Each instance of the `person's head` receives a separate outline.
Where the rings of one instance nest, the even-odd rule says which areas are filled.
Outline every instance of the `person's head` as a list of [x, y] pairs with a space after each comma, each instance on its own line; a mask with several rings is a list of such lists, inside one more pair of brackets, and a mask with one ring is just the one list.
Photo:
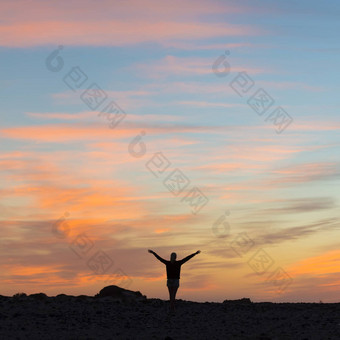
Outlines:
[[171, 252], [170, 261], [173, 262], [175, 261], [177, 256], [175, 252], [173, 252], [172, 254]]

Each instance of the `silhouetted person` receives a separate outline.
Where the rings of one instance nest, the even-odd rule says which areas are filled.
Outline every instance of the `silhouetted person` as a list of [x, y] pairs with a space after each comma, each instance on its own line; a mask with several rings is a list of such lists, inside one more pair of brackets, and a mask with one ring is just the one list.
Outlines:
[[167, 286], [169, 291], [170, 301], [170, 310], [173, 311], [175, 310], [175, 299], [176, 295], [179, 285], [180, 273], [181, 265], [189, 260], [196, 255], [200, 253], [200, 250], [186, 257], [179, 261], [176, 261], [177, 254], [173, 252], [170, 257], [170, 261], [165, 260], [158, 255], [152, 250], [148, 250], [148, 252], [153, 254], [157, 259], [166, 265], [167, 277]]

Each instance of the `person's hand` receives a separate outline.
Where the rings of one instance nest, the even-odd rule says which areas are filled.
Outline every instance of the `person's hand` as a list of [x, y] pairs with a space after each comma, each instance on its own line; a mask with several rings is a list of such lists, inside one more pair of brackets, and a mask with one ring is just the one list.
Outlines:
[[198, 254], [202, 251], [199, 250], [195, 253]]
[[155, 253], [153, 251], [149, 249], [148, 252], [151, 253]]

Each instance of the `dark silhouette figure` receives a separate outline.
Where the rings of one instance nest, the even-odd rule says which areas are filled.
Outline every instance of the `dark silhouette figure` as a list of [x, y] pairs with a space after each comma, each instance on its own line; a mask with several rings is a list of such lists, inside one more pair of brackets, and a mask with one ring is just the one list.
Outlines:
[[173, 252], [170, 257], [170, 261], [165, 260], [153, 251], [148, 249], [148, 252], [153, 254], [157, 259], [166, 265], [167, 277], [167, 286], [169, 291], [170, 303], [170, 310], [173, 311], [175, 310], [175, 299], [176, 295], [179, 285], [180, 273], [181, 265], [189, 260], [196, 255], [200, 253], [200, 250], [182, 259], [183, 260], [176, 261], [177, 254]]

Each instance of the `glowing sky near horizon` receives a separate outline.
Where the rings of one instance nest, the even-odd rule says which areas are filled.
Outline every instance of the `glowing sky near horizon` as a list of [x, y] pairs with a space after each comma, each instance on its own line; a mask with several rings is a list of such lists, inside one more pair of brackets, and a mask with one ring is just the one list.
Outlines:
[[[200, 1], [188, 0], [176, 1], [136, 0], [114, 1], [2, 1], [0, 2], [1, 100], [0, 155], [1, 211], [0, 230], [0, 295], [12, 295], [18, 292], [55, 294], [94, 295], [109, 282], [141, 292], [149, 297], [168, 299], [164, 266], [146, 251], [151, 248], [167, 260], [173, 250], [182, 258], [200, 249], [201, 253], [183, 265], [177, 298], [196, 301], [222, 301], [226, 299], [249, 297], [254, 301], [339, 301], [340, 266], [339, 169], [340, 120], [339, 105], [340, 2], [334, 1]], [[127, 115], [112, 129], [102, 112], [113, 100]], [[285, 129], [270, 118], [279, 106], [293, 119]], [[202, 206], [191, 206], [195, 201], [184, 200], [194, 187], [205, 195]], [[257, 100], [258, 112], [252, 105], [260, 88], [273, 99], [270, 108]], [[184, 187], [172, 180], [175, 169], [185, 175], [189, 184]], [[94, 83], [100, 86], [102, 97], [90, 98], [88, 88]], [[222, 222], [216, 232], [221, 234], [223, 225], [228, 228], [224, 238], [217, 236], [213, 228], [216, 221]], [[213, 67], [217, 59], [225, 63], [230, 73], [223, 73], [223, 64]], [[168, 183], [178, 192], [170, 192]]]

